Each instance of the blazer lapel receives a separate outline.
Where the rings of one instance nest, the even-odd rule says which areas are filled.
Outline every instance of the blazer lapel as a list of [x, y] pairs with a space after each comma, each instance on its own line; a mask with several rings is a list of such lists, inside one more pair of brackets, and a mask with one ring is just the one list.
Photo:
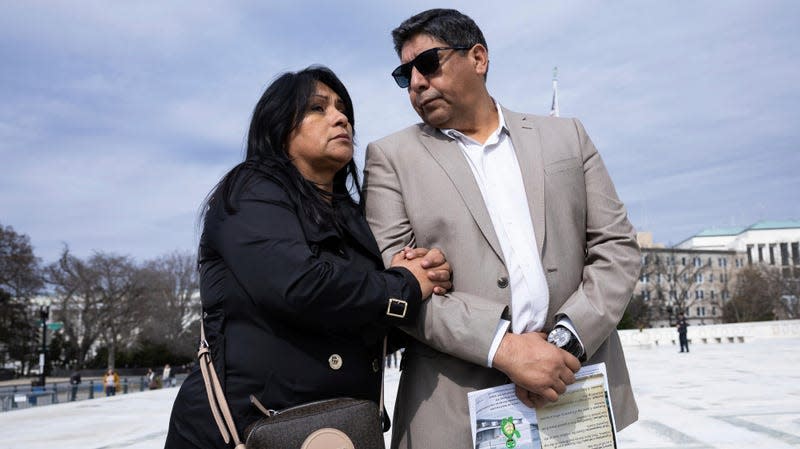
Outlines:
[[423, 144], [432, 156], [446, 173], [453, 185], [455, 186], [486, 240], [500, 259], [504, 261], [503, 254], [490, 217], [481, 193], [466, 159], [456, 141], [446, 136], [442, 133], [426, 125], [422, 127], [421, 140]]
[[537, 247], [541, 258], [543, 254], [543, 248], [545, 233], [545, 204], [544, 173], [542, 149], [539, 131], [532, 122], [525, 115], [516, 113], [503, 108], [503, 112], [511, 137], [521, 172], [524, 186], [535, 234]]

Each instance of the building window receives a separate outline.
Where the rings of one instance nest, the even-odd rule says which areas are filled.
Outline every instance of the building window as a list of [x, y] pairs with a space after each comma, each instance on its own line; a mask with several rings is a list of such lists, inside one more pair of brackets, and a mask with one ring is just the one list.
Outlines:
[[650, 299], [650, 291], [646, 290], [642, 292], [643, 298], [644, 301], [649, 301]]
[[712, 307], [711, 314], [712, 316], [716, 316], [716, 307]]
[[769, 261], [770, 265], [775, 265], [775, 244], [770, 244], [769, 247]]
[[647, 255], [643, 255], [642, 258], [642, 265], [646, 266], [647, 264], [648, 266], [648, 257]]
[[648, 282], [648, 277], [649, 277], [648, 273], [642, 273], [641, 276], [641, 282], [645, 284], [649, 283]]
[[760, 263], [764, 262], [764, 253], [763, 255], [764, 246], [763, 244], [759, 244], [758, 247], [758, 262]]
[[686, 257], [681, 257], [681, 265], [684, 266], [686, 265]]
[[703, 275], [702, 273], [699, 273], [695, 274], [695, 282], [699, 284], [702, 284], [703, 282]]
[[714, 273], [710, 273], [709, 276], [709, 282], [712, 283], [714, 282]]
[[793, 264], [796, 266], [800, 265], [800, 242], [792, 242], [791, 244], [792, 256]]
[[715, 299], [715, 290], [711, 290], [710, 293], [710, 297], [712, 300]]
[[786, 266], [789, 265], [788, 243], [780, 243], [780, 247], [781, 263], [782, 266]]
[[748, 247], [747, 248], [748, 264], [752, 264], [753, 262], [753, 253], [752, 255], [753, 246], [754, 245], [750, 244], [746, 246]]
[[702, 262], [700, 258], [698, 257], [694, 257], [693, 260], [693, 266], [696, 267], [700, 267], [702, 266]]

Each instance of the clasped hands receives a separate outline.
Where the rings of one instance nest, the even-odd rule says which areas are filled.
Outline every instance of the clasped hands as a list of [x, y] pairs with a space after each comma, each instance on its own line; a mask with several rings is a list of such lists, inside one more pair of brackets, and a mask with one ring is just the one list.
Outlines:
[[581, 367], [579, 360], [568, 352], [548, 342], [544, 333], [538, 332], [532, 332], [521, 334], [507, 333], [503, 337], [493, 360], [493, 366], [507, 375], [515, 385], [515, 391], [517, 396], [523, 403], [532, 408], [541, 407], [558, 400], [559, 395], [565, 392], [567, 386], [575, 382], [575, 374]]
[[393, 256], [390, 265], [392, 267], [403, 267], [409, 270], [415, 277], [419, 283], [423, 299], [427, 299], [433, 293], [440, 295], [445, 293], [452, 288], [452, 270], [449, 263], [441, 250], [437, 248], [430, 249], [406, 247]]
[[[559, 395], [565, 392], [567, 386], [575, 382], [575, 374], [581, 367], [579, 360], [568, 352], [548, 342], [544, 333], [538, 332], [531, 332], [522, 334], [506, 333], [503, 338], [493, 360], [493, 366], [507, 375], [514, 384], [517, 397], [530, 408], [541, 407], [558, 400]], [[401, 266], [410, 270], [419, 282], [423, 298], [427, 298], [433, 293], [442, 295], [452, 288], [452, 270], [443, 253], [437, 248], [430, 249], [405, 247], [392, 258], [391, 267]]]

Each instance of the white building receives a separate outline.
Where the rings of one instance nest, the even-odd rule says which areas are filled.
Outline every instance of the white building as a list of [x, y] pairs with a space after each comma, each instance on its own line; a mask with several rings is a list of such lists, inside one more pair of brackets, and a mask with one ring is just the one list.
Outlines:
[[703, 250], [732, 250], [746, 253], [749, 263], [764, 263], [781, 267], [800, 266], [800, 221], [792, 220], [785, 221], [764, 221], [758, 222], [748, 227], [722, 228], [705, 230], [679, 243], [675, 248]]

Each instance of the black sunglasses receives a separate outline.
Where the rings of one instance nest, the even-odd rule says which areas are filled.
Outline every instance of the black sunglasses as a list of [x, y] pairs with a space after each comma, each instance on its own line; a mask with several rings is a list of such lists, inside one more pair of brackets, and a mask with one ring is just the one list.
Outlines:
[[400, 88], [407, 88], [410, 84], [411, 72], [414, 67], [424, 76], [434, 73], [440, 68], [440, 61], [438, 52], [442, 50], [469, 50], [473, 46], [458, 46], [456, 47], [435, 47], [422, 52], [412, 60], [404, 64], [399, 65], [391, 74], [394, 79]]

